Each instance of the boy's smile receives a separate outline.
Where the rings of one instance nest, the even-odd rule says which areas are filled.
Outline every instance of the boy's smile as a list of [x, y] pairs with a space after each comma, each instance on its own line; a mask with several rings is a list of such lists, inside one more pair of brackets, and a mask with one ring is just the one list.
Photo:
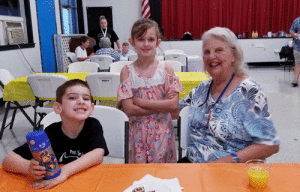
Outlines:
[[91, 97], [89, 89], [83, 86], [79, 85], [74, 85], [76, 86], [68, 87], [66, 91], [62, 98], [62, 102], [60, 105], [61, 111], [60, 115], [70, 119], [79, 120], [84, 120], [88, 118], [92, 113], [94, 108], [94, 105], [91, 100]]

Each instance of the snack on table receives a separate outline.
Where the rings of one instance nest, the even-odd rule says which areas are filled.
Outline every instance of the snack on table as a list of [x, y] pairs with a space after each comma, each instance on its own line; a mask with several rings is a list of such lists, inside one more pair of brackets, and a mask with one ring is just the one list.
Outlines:
[[131, 192], [146, 192], [144, 187], [138, 187], [136, 188]]

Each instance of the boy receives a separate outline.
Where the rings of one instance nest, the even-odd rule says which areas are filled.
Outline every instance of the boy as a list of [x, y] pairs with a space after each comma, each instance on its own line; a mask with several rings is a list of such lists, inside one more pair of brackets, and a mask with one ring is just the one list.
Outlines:
[[[53, 150], [59, 164], [67, 164], [61, 168], [61, 174], [56, 178], [49, 180], [39, 180], [30, 186], [37, 189], [42, 188], [48, 189], [64, 181], [71, 175], [95, 165], [102, 164], [103, 156], [109, 154], [105, 141], [101, 124], [94, 118], [88, 117], [93, 113], [94, 107], [89, 87], [87, 83], [78, 79], [68, 81], [59, 87], [56, 92], [56, 101], [53, 106], [54, 111], [61, 116], [62, 122], [54, 123], [47, 127], [45, 130], [48, 136]], [[45, 167], [42, 166], [35, 160], [33, 158], [27, 143], [15, 149], [5, 157], [2, 163], [3, 168], [8, 171], [18, 173], [22, 173], [30, 176], [36, 179], [43, 179], [45, 172], [46, 174]]]
[[125, 57], [129, 54], [134, 54], [134, 52], [130, 50], [129, 49], [129, 43], [125, 42], [122, 44], [122, 52], [120, 54], [121, 57]]
[[94, 55], [96, 54], [94, 53], [93, 53], [88, 56], [87, 57], [87, 52], [86, 48], [88, 48], [90, 43], [90, 41], [88, 37], [87, 36], [84, 36], [80, 37], [80, 46], [78, 46], [75, 50], [75, 55], [78, 61], [90, 61], [90, 57]]

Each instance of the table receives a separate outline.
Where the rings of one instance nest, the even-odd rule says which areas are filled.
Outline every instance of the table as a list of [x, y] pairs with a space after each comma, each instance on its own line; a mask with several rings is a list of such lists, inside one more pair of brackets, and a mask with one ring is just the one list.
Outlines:
[[[3, 100], [6, 101], [16, 101], [31, 100], [35, 100], [35, 98], [30, 86], [27, 81], [27, 77], [22, 77], [13, 80], [6, 85], [3, 91]], [[199, 72], [176, 72], [185, 90], [180, 93], [180, 99], [184, 97], [187, 94], [202, 81], [207, 79], [207, 77], [205, 73]], [[85, 81], [85, 76], [90, 73], [53, 73], [55, 74], [62, 75], [66, 76], [69, 80], [78, 78], [84, 81]], [[54, 97], [53, 100], [55, 99]]]
[[179, 77], [180, 83], [181, 81], [183, 88], [184, 86], [184, 91], [180, 92], [179, 97], [179, 99], [181, 99], [185, 96], [190, 93], [191, 90], [200, 84], [200, 82], [201, 82], [208, 79], [208, 75], [206, 73], [202, 72], [175, 72]]
[[[183, 192], [251, 192], [250, 187], [248, 185], [248, 178], [246, 164], [231, 163], [215, 164], [198, 164], [193, 164], [108, 164], [95, 166], [70, 177], [63, 183], [51, 189], [52, 192], [61, 191], [81, 191], [122, 192], [132, 185], [134, 181], [138, 181], [147, 174], [163, 179], [178, 178], [181, 187], [184, 187]], [[267, 192], [293, 192], [300, 191], [300, 163], [293, 163], [289, 164], [279, 163], [274, 163], [270, 171], [270, 177], [267, 189]], [[37, 191], [29, 187], [33, 180], [24, 176], [19, 174], [9, 173], [3, 170], [0, 164], [0, 187], [1, 191]]]
[[[25, 77], [23, 77], [15, 79], [8, 83], [5, 87], [3, 91], [3, 100], [6, 101], [16, 101], [31, 100], [35, 100], [35, 97], [27, 81], [27, 76]], [[85, 76], [90, 73], [52, 73], [54, 74], [67, 76], [68, 80], [75, 79], [80, 79], [84, 81], [85, 81]], [[53, 100], [55, 99], [54, 97]]]

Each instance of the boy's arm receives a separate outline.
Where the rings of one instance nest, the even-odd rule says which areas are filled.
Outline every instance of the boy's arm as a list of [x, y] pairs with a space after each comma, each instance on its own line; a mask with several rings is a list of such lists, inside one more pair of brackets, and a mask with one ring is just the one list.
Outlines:
[[45, 167], [39, 165], [39, 164], [36, 160], [32, 159], [33, 160], [27, 160], [22, 157], [16, 153], [12, 151], [3, 159], [2, 164], [3, 168], [9, 172], [20, 173], [31, 176], [32, 177], [35, 179], [43, 179], [45, 172], [46, 174]]
[[67, 164], [61, 168], [61, 174], [57, 177], [53, 179], [49, 180], [41, 180], [32, 184], [31, 187], [38, 189], [42, 188], [46, 189], [51, 188], [65, 181], [68, 177], [86, 169], [95, 165], [100, 164], [102, 163], [104, 154], [104, 149], [100, 148], [97, 148], [87, 153], [78, 159]]

